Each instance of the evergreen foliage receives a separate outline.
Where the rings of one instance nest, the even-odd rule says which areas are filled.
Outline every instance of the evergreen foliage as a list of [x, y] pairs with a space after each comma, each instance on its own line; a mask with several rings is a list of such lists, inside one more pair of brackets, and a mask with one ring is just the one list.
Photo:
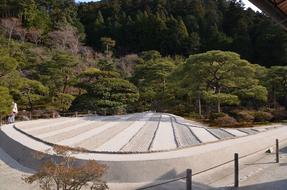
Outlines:
[[[262, 13], [256, 13], [249, 9], [245, 10], [240, 2], [223, 0], [111, 0], [77, 4], [72, 0], [6, 0], [0, 2], [0, 116], [8, 116], [12, 100], [18, 103], [19, 109], [31, 112], [44, 110], [64, 112], [69, 111], [95, 111], [100, 114], [116, 114], [130, 112], [154, 110], [175, 113], [181, 115], [199, 115], [220, 123], [228, 122], [236, 124], [244, 118], [247, 122], [260, 121], [269, 121], [275, 118], [285, 119], [287, 104], [287, 34]], [[271, 113], [277, 116], [272, 117]]]
[[112, 114], [125, 113], [126, 110], [130, 105], [138, 100], [138, 90], [136, 86], [126, 80], [119, 78], [119, 74], [109, 71], [102, 71], [95, 69], [90, 69], [79, 75], [79, 81], [76, 85], [88, 92], [81, 95], [76, 98], [72, 105], [71, 110], [90, 111], [96, 111], [102, 114]]
[[0, 121], [0, 125], [1, 123], [2, 118], [6, 116], [11, 113], [12, 107], [12, 102], [13, 100], [9, 93], [9, 89], [4, 87], [1, 87], [0, 85], [0, 119], [1, 117]]
[[100, 37], [108, 36], [117, 42], [116, 51], [118, 55], [130, 53], [137, 53], [149, 50], [156, 50], [165, 55], [174, 55], [178, 54], [186, 56], [196, 53], [205, 52], [211, 50], [227, 50], [235, 52], [239, 54], [250, 62], [269, 67], [273, 65], [287, 65], [287, 36], [286, 32], [274, 23], [262, 13], [255, 13], [252, 9], [244, 10], [243, 3], [233, 0], [229, 1], [225, 0], [208, 0], [204, 1], [198, 0], [140, 0], [136, 1], [116, 0], [103, 1], [86, 3], [81, 3], [79, 7], [79, 17], [85, 27], [87, 35], [87, 43], [95, 48], [100, 49], [101, 45]]

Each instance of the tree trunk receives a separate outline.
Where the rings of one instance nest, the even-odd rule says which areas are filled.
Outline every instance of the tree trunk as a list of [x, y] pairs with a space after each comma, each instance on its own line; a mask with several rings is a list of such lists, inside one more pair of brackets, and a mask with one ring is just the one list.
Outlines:
[[34, 110], [33, 109], [33, 106], [30, 96], [28, 96], [29, 101], [30, 111]]
[[32, 101], [30, 95], [30, 88], [27, 94], [28, 99], [30, 108], [29, 107], [31, 114], [33, 110], [33, 106]]
[[64, 85], [63, 89], [63, 93], [65, 93], [68, 85], [68, 76], [65, 76]]
[[198, 96], [198, 111], [200, 116], [202, 116], [202, 111], [201, 98], [200, 93]]
[[218, 101], [217, 106], [217, 112], [220, 113], [221, 113], [221, 106], [220, 101]]
[[273, 85], [272, 90], [272, 97], [273, 95], [272, 99], [273, 103], [272, 101], [273, 105], [273, 108], [276, 108], [276, 97], [275, 88]]
[[210, 106], [206, 101], [205, 106], [206, 113], [205, 114], [209, 115], [211, 111]]
[[163, 82], [163, 97], [165, 93], [165, 91], [166, 81], [164, 77]]
[[[218, 97], [217, 104], [217, 112], [220, 113], [221, 113], [221, 103], [219, 98]], [[219, 87], [218, 94], [218, 96], [221, 92]]]
[[14, 28], [14, 27], [11, 29], [10, 29], [8, 37], [8, 47], [10, 47], [10, 46], [12, 35]]
[[106, 53], [108, 56], [109, 52], [109, 46], [110, 45], [106, 44]]

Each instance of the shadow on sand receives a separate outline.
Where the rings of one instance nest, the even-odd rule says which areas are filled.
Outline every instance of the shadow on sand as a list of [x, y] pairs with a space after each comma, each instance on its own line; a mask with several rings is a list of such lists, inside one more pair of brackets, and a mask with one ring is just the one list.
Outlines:
[[32, 173], [35, 172], [31, 169], [25, 167], [20, 164], [8, 155], [5, 151], [0, 148], [0, 163], [1, 161], [5, 164], [10, 167], [16, 170], [26, 173]]

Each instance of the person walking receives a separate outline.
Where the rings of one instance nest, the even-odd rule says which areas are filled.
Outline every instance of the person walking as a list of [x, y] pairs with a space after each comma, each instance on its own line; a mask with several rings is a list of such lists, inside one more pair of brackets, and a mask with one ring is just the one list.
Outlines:
[[17, 104], [14, 102], [12, 102], [12, 107], [13, 105], [12, 111], [9, 117], [8, 118], [8, 123], [10, 124], [15, 122], [15, 118], [18, 112]]

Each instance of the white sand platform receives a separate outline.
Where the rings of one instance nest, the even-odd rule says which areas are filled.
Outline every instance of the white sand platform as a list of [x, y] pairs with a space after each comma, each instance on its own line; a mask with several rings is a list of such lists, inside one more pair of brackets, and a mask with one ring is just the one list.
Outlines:
[[[90, 151], [101, 152], [146, 152], [175, 150], [178, 148], [190, 147], [196, 145], [224, 140], [227, 139], [252, 135], [272, 129], [273, 127], [257, 127], [254, 129], [238, 129], [234, 128], [230, 129], [221, 129], [209, 128], [197, 122], [188, 121], [183, 118], [171, 114], [161, 113], [146, 112], [119, 116], [95, 116], [72, 118], [45, 119], [41, 120], [19, 122], [15, 124], [15, 128], [22, 133], [48, 143], [73, 147], [80, 147]], [[28, 138], [27, 140], [32, 140]]]
[[[33, 169], [37, 169], [45, 161], [55, 156], [53, 152], [46, 150], [51, 150], [54, 145], [63, 145], [71, 147], [81, 147], [87, 151], [72, 155], [81, 163], [91, 159], [107, 165], [109, 169], [104, 179], [110, 182], [144, 182], [148, 181], [172, 179], [182, 175], [187, 167], [191, 167], [195, 172], [199, 172], [233, 159], [233, 155], [235, 151], [239, 153], [243, 156], [259, 150], [264, 150], [273, 145], [275, 138], [283, 139], [287, 137], [287, 127], [283, 125], [264, 126], [253, 128], [236, 129], [214, 128], [209, 128], [203, 125], [202, 126], [194, 125], [180, 117], [165, 113], [144, 112], [140, 113], [118, 116], [96, 116], [72, 118], [60, 118], [56, 119], [19, 122], [14, 125], [7, 125], [0, 128], [0, 147], [12, 157], [24, 166]], [[43, 159], [39, 160], [32, 157], [37, 152], [41, 152], [46, 155]]]

